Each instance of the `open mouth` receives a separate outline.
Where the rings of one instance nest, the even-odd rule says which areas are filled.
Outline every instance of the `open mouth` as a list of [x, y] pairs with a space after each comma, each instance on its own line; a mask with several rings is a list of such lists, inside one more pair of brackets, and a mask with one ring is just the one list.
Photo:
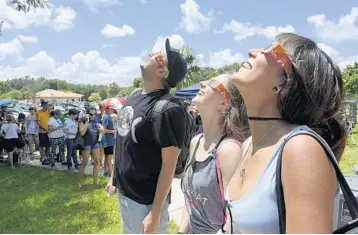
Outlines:
[[240, 67], [242, 67], [246, 69], [252, 69], [252, 66], [250, 62], [246, 61], [242, 63]]

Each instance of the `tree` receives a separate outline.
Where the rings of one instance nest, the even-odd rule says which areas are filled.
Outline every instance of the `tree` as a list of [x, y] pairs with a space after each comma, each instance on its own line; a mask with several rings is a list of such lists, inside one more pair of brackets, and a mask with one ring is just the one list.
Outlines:
[[133, 87], [135, 88], [139, 88], [143, 86], [143, 78], [141, 77], [137, 77], [133, 79]]
[[110, 97], [116, 97], [118, 94], [120, 90], [120, 87], [114, 82], [112, 82], [109, 86], [109, 90], [108, 92]]
[[103, 101], [105, 99], [108, 98], [108, 94], [106, 88], [104, 87], [103, 89], [102, 87], [99, 91], [100, 96]]
[[353, 63], [355, 64], [349, 65], [344, 70], [342, 75], [343, 77], [345, 92], [347, 94], [345, 94], [347, 98], [354, 98], [358, 96], [358, 64], [357, 62]]
[[198, 67], [199, 61], [199, 60], [198, 56], [194, 53], [193, 49], [187, 46], [181, 49], [180, 52], [187, 64], [188, 71], [186, 76], [182, 82], [177, 85], [177, 88], [180, 89], [188, 86], [192, 84], [193, 84], [193, 75], [194, 73], [199, 71], [200, 69], [199, 65]]
[[101, 97], [100, 94], [96, 93], [92, 93], [88, 98], [89, 101], [93, 101], [100, 102], [101, 101]]

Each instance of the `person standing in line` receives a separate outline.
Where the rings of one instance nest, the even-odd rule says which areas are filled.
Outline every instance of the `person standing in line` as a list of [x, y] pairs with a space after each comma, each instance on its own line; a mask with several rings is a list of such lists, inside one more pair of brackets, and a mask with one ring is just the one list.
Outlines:
[[39, 126], [39, 137], [40, 157], [40, 162], [44, 162], [41, 164], [45, 165], [44, 159], [48, 159], [49, 157], [50, 146], [48, 134], [48, 122], [50, 118], [49, 108], [49, 104], [44, 101], [41, 103], [42, 109], [36, 112], [36, 119]]
[[[61, 115], [62, 115], [61, 111], [57, 109], [58, 110], [52, 111], [51, 112], [51, 118], [49, 119], [48, 126], [49, 134], [48, 134], [50, 145], [50, 157], [51, 167], [55, 166], [56, 157], [59, 156], [59, 161], [57, 162], [60, 162], [64, 160], [65, 143], [65, 134], [63, 131], [64, 126], [60, 120]], [[57, 148], [57, 146], [59, 150], [58, 154], [56, 154]]]
[[133, 92], [127, 99], [119, 114], [118, 123], [118, 134], [116, 139], [114, 172], [107, 186], [110, 195], [119, 189], [119, 203], [124, 233], [167, 233], [169, 218], [168, 208], [169, 204], [169, 194], [176, 168], [177, 160], [181, 150], [184, 146], [186, 133], [186, 118], [187, 112], [179, 100], [170, 99], [163, 108], [161, 113], [152, 118], [151, 114], [156, 103], [164, 96], [169, 96], [169, 89], [174, 87], [183, 80], [187, 72], [187, 65], [183, 58], [178, 51], [170, 48], [169, 39], [166, 43], [166, 53], [151, 53], [146, 61], [140, 65], [144, 81], [143, 88]]
[[102, 136], [102, 144], [104, 152], [105, 157], [104, 162], [104, 177], [110, 177], [112, 172], [112, 159], [114, 150], [115, 138], [114, 138], [116, 131], [114, 128], [114, 123], [111, 117], [110, 117], [114, 112], [114, 106], [111, 104], [105, 104], [104, 107], [106, 111], [103, 115], [102, 122], [102, 126], [105, 132]]
[[67, 163], [68, 169], [72, 169], [72, 160], [76, 171], [77, 170], [79, 170], [79, 165], [77, 155], [77, 151], [75, 147], [76, 147], [74, 143], [76, 135], [78, 130], [78, 126], [77, 121], [74, 120], [78, 117], [78, 113], [76, 109], [70, 109], [68, 114], [70, 114], [65, 122], [65, 127], [64, 132], [66, 135], [67, 156]]
[[39, 126], [36, 120], [36, 110], [34, 107], [30, 107], [29, 110], [30, 114], [27, 116], [26, 121], [26, 126], [25, 124], [27, 138], [28, 142], [28, 146], [30, 153], [30, 160], [34, 160], [34, 145], [38, 147], [39, 145], [39, 139], [38, 134], [39, 130]]
[[[103, 146], [102, 142], [103, 136], [104, 135], [100, 133], [99, 139], [100, 147], [100, 151], [99, 168], [104, 168], [104, 157], [105, 155]], [[105, 113], [105, 109], [103, 105], [104, 104], [99, 104], [99, 109], [96, 115], [95, 119], [98, 124], [102, 125], [103, 117], [103, 116]]]
[[12, 169], [14, 169], [14, 165], [13, 152], [15, 148], [22, 148], [23, 146], [20, 142], [18, 136], [19, 127], [15, 122], [14, 124], [14, 119], [12, 115], [11, 114], [7, 114], [5, 118], [6, 123], [1, 126], [0, 136], [4, 137], [3, 144], [4, 150], [8, 151], [8, 156], [10, 163]]
[[94, 181], [94, 185], [97, 186], [99, 182], [98, 174], [99, 170], [99, 149], [100, 145], [98, 140], [99, 138], [99, 133], [103, 131], [98, 124], [95, 119], [96, 111], [95, 107], [91, 106], [86, 111], [87, 115], [79, 121], [79, 133], [83, 136], [84, 142], [84, 147], [82, 151], [82, 160], [81, 165], [79, 171], [77, 175], [77, 187], [81, 188], [82, 186], [81, 184], [83, 175], [89, 159], [91, 154], [94, 161], [93, 173]]

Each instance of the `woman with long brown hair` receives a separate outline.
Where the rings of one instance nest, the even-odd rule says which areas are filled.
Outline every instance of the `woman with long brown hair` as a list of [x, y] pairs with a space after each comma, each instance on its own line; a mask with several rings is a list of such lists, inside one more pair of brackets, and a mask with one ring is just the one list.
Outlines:
[[[249, 119], [252, 136], [244, 143], [242, 159], [233, 177], [228, 186], [226, 196], [232, 217], [230, 222], [234, 233], [280, 233], [278, 210], [278, 194], [276, 190], [276, 170], [278, 159], [282, 159], [281, 176], [286, 214], [284, 225], [287, 233], [331, 233], [333, 229], [333, 210], [338, 188], [335, 173], [324, 149], [318, 141], [307, 133], [312, 133], [323, 138], [339, 160], [343, 152], [346, 136], [344, 129], [337, 119], [343, 98], [343, 83], [340, 71], [325, 52], [324, 52], [311, 40], [292, 33], [279, 35], [274, 43], [265, 49], [253, 49], [249, 51], [249, 59], [243, 63], [239, 71], [232, 75], [232, 80], [240, 91], [244, 99]], [[291, 138], [297, 131], [301, 134]]]

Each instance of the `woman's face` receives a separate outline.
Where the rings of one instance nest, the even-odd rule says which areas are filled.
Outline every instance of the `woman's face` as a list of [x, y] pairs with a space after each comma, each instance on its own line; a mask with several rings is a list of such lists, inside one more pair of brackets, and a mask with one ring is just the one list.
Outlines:
[[93, 120], [94, 119], [96, 114], [96, 110], [89, 110], [88, 116], [90, 120]]
[[266, 102], [277, 101], [277, 95], [273, 92], [273, 88], [281, 85], [284, 81], [284, 71], [282, 64], [279, 64], [283, 61], [286, 62], [287, 58], [282, 53], [281, 49], [284, 49], [279, 44], [274, 43], [265, 49], [251, 49], [249, 52], [247, 61], [243, 62], [238, 72], [235, 73], [230, 77], [245, 99], [245, 102], [250, 99], [256, 102]]
[[212, 109], [217, 107], [221, 105], [224, 106], [229, 102], [230, 96], [228, 92], [228, 76], [224, 75], [220, 75], [220, 76], [214, 78], [210, 80], [206, 81], [200, 83], [200, 88], [199, 92], [196, 97], [193, 98], [192, 102], [199, 110], [203, 108], [205, 106]]

